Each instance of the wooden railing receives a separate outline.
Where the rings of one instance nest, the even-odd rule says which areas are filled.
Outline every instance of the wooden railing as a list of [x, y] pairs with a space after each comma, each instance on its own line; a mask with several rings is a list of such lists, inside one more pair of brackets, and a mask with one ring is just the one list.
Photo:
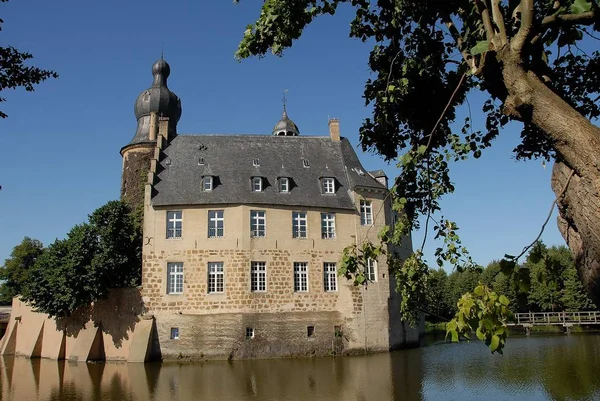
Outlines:
[[581, 312], [547, 312], [525, 313], [516, 313], [514, 316], [514, 321], [508, 324], [512, 326], [556, 325], [566, 326], [579, 325], [583, 324], [588, 325], [600, 324], [600, 311], [585, 311]]

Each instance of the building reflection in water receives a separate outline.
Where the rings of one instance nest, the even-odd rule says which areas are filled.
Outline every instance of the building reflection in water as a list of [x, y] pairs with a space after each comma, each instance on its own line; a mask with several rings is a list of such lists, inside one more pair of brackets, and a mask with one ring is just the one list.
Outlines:
[[0, 379], [1, 399], [18, 401], [81, 400], [123, 401], [138, 400], [304, 400], [324, 401], [329, 400], [421, 400], [422, 369], [420, 352], [406, 352], [362, 357], [236, 361], [232, 362], [218, 361], [179, 364], [83, 363], [42, 359], [8, 358], [0, 359]]

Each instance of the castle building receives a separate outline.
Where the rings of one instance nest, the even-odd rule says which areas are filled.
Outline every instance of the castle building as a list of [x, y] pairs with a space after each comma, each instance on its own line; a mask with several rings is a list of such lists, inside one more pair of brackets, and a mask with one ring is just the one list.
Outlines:
[[[140, 94], [135, 104], [137, 129], [132, 141], [121, 149], [123, 159], [122, 198], [143, 211], [143, 236], [142, 297], [147, 314], [154, 317], [156, 325], [155, 348], [159, 348], [163, 359], [179, 357], [236, 358], [311, 355], [388, 350], [419, 341], [419, 330], [408, 327], [399, 317], [399, 300], [384, 257], [368, 261], [366, 286], [355, 286], [337, 273], [343, 248], [367, 240], [378, 241], [377, 234], [385, 224], [392, 224], [391, 204], [387, 199], [387, 179], [383, 171], [370, 172], [365, 170], [348, 140], [340, 136], [339, 120], [330, 119], [328, 136], [304, 136], [285, 111], [269, 135], [183, 135], [176, 132], [182, 111], [180, 99], [166, 86], [171, 67], [162, 58], [151, 67], [154, 79], [151, 87]], [[402, 248], [391, 250], [403, 259], [411, 252], [410, 237]]]

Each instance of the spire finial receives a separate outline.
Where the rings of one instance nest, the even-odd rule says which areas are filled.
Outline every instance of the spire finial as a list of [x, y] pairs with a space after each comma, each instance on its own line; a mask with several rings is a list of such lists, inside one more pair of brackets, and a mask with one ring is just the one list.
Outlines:
[[161, 60], [164, 60], [164, 42], [162, 42], [161, 47]]
[[287, 98], [287, 94], [288, 90], [286, 88], [283, 92], [283, 96], [282, 100], [283, 104], [283, 110], [284, 114], [287, 114], [286, 110]]

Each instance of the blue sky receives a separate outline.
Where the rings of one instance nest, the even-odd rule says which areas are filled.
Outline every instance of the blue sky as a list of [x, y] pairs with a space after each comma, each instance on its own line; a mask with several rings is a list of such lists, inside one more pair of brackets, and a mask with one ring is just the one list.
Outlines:
[[[348, 38], [349, 10], [317, 21], [283, 58], [271, 57], [236, 62], [233, 55], [246, 26], [257, 18], [262, 0], [243, 0], [238, 6], [223, 0], [202, 1], [106, 0], [101, 2], [73, 1], [14, 0], [0, 4], [0, 16], [5, 22], [0, 36], [2, 45], [11, 45], [34, 54], [34, 65], [59, 72], [61, 78], [43, 83], [32, 93], [19, 90], [1, 94], [8, 99], [0, 107], [10, 118], [0, 121], [0, 134], [3, 164], [0, 175], [0, 260], [4, 260], [25, 235], [36, 238], [47, 244], [65, 235], [72, 226], [85, 220], [89, 213], [109, 200], [119, 198], [121, 166], [120, 148], [130, 141], [137, 125], [132, 110], [135, 98], [152, 83], [151, 66], [160, 56], [163, 42], [164, 54], [171, 67], [170, 87], [182, 100], [183, 114], [178, 126], [178, 133], [269, 133], [280, 116], [282, 91], [288, 89], [288, 113], [306, 135], [328, 135], [327, 117], [339, 117], [342, 135], [358, 146], [358, 129], [369, 112], [361, 96], [368, 73], [367, 62], [369, 46]], [[516, 162], [510, 150], [518, 143], [519, 132], [517, 124], [508, 127], [479, 160], [463, 162], [451, 168], [456, 192], [443, 201], [444, 216], [458, 222], [463, 243], [468, 247], [477, 263], [485, 264], [508, 253], [515, 254], [535, 238], [554, 198], [550, 185], [551, 166], [543, 167], [541, 161]], [[393, 178], [396, 169], [373, 154], [363, 154], [357, 149], [367, 170], [382, 168]], [[553, 215], [543, 237], [547, 244], [563, 244]], [[435, 242], [430, 240], [424, 249], [432, 265]], [[414, 247], [421, 245], [422, 233], [414, 233]], [[473, 105], [476, 127], [482, 121]]]

